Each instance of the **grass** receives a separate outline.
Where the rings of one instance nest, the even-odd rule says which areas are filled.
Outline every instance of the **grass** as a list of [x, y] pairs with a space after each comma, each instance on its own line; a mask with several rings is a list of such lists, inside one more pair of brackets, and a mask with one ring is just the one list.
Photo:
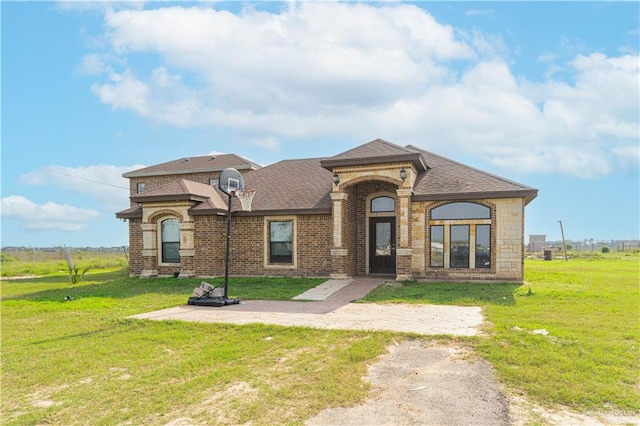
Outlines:
[[[194, 423], [300, 424], [326, 407], [353, 405], [365, 399], [368, 387], [361, 378], [393, 338], [399, 342], [407, 335], [255, 325], [190, 324], [177, 321], [142, 321], [126, 319], [129, 315], [183, 304], [201, 280], [168, 278], [146, 279], [129, 278], [125, 271], [88, 274], [83, 282], [72, 286], [64, 275], [2, 282], [2, 394], [0, 416], [4, 424], [165, 424], [182, 418]], [[465, 340], [494, 365], [499, 377], [512, 390], [544, 405], [564, 404], [578, 410], [619, 410], [640, 413], [638, 365], [640, 360], [639, 275], [639, 255], [611, 255], [565, 261], [526, 260], [526, 285], [502, 284], [405, 283], [400, 286], [384, 286], [367, 296], [366, 301], [482, 305], [488, 324], [485, 336]], [[317, 284], [322, 280], [255, 278], [231, 278], [229, 286], [230, 297], [286, 300]], [[549, 335], [531, 333], [544, 328]]]
[[[560, 261], [526, 260], [525, 265], [527, 285], [462, 283], [458, 284], [429, 284], [408, 282], [399, 287], [384, 286], [369, 294], [363, 301], [476, 305], [483, 306], [485, 316], [491, 326], [486, 329], [488, 337], [477, 341], [476, 346], [479, 352], [494, 365], [501, 379], [513, 389], [526, 394], [542, 404], [562, 404], [578, 410], [607, 410], [640, 411], [640, 387], [638, 367], [640, 363], [640, 259], [637, 253], [630, 255], [609, 255]], [[549, 335], [533, 334], [533, 330], [546, 330]]]
[[[94, 274], [78, 285], [70, 285], [64, 276], [2, 282], [2, 386], [1, 417], [4, 424], [164, 424], [183, 417], [194, 423], [299, 423], [328, 406], [351, 405], [366, 398], [367, 386], [361, 379], [367, 368], [384, 350], [392, 339], [401, 340], [403, 336], [396, 334], [304, 329], [261, 325], [238, 326], [214, 324], [195, 324], [176, 321], [140, 321], [127, 319], [127, 315], [183, 304], [199, 281], [174, 279], [131, 279], [121, 272]], [[318, 280], [294, 279], [255, 279], [254, 297], [269, 296], [267, 287], [289, 287], [269, 295], [275, 299], [298, 293], [317, 284]], [[246, 296], [253, 280], [238, 278], [230, 282], [230, 293]], [[63, 300], [70, 295], [74, 300]]]
[[[0, 256], [0, 273], [2, 277], [61, 275], [69, 276], [69, 271], [63, 250], [45, 251], [36, 249], [28, 251], [13, 251], [3, 250]], [[127, 258], [123, 252], [100, 252], [84, 250], [70, 249], [71, 257], [76, 267], [83, 271], [87, 270], [98, 271], [107, 271], [123, 269], [128, 266]]]

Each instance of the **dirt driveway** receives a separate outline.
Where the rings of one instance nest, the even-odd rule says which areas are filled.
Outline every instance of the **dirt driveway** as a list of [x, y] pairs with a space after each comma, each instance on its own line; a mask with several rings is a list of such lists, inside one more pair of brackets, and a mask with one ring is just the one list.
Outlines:
[[493, 370], [490, 364], [473, 356], [469, 351], [459, 346], [419, 341], [405, 341], [396, 346], [391, 346], [388, 354], [370, 368], [369, 374], [365, 379], [373, 385], [369, 398], [364, 404], [351, 408], [328, 409], [308, 421], [307, 425], [411, 425], [420, 424], [443, 425], [510, 425], [508, 403], [494, 378]]

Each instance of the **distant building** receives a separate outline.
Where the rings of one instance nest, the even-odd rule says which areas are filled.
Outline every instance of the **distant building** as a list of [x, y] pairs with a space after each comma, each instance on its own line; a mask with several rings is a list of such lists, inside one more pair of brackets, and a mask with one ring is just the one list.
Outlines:
[[530, 234], [529, 239], [528, 251], [533, 252], [541, 251], [545, 248], [546, 244], [546, 235], [531, 235]]

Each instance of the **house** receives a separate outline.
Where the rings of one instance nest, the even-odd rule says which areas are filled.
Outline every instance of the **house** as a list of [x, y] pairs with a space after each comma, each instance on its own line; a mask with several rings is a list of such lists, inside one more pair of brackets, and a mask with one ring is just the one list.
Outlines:
[[523, 281], [523, 261], [525, 206], [537, 196], [536, 189], [484, 172], [413, 146], [403, 147], [378, 139], [332, 157], [286, 160], [264, 167], [232, 154], [182, 159], [126, 173], [131, 189], [131, 207], [115, 215], [129, 223], [131, 274], [137, 276], [171, 275], [212, 277], [224, 275], [227, 198], [217, 187], [219, 174], [230, 166], [242, 174], [247, 188], [256, 189], [251, 211], [242, 211], [238, 199], [232, 198], [230, 275], [328, 276], [335, 278], [373, 274], [389, 275], [398, 280], [410, 279]]

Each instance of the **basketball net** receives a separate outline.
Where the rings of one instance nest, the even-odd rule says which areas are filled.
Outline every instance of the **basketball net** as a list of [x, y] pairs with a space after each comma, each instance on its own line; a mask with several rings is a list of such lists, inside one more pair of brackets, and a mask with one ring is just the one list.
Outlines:
[[239, 189], [234, 192], [234, 195], [240, 200], [242, 207], [242, 211], [251, 211], [251, 206], [252, 200], [257, 190], [246, 188], [248, 189]]

